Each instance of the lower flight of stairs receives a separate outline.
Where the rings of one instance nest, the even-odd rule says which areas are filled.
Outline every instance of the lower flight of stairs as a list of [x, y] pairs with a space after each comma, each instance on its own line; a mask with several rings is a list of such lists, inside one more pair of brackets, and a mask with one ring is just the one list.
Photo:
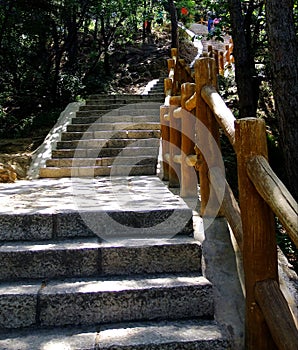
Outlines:
[[112, 175], [151, 175], [156, 173], [160, 134], [159, 106], [164, 103], [163, 83], [159, 82], [152, 87], [148, 94], [140, 95], [125, 94], [119, 95], [92, 95], [86, 101], [86, 105], [81, 106], [71, 124], [67, 125], [67, 130], [61, 134], [61, 140], [57, 142], [56, 149], [52, 151], [52, 158], [46, 161], [46, 167], [40, 169], [40, 177], [58, 178], [63, 177], [88, 177]]
[[[76, 216], [66, 214], [62, 211], [51, 215], [47, 213], [35, 215], [25, 214], [18, 218], [16, 214], [12, 216], [1, 216], [0, 247], [0, 350], [45, 350], [56, 349], [81, 350], [168, 349], [229, 349], [229, 340], [214, 319], [214, 303], [212, 285], [202, 274], [201, 265], [201, 245], [190, 236], [188, 230], [172, 238], [147, 239], [117, 239], [106, 242], [89, 232], [84, 236], [78, 234]], [[45, 235], [44, 229], [52, 226], [53, 236]], [[9, 230], [18, 227], [18, 235]], [[127, 222], [131, 222], [131, 217], [126, 217]], [[63, 235], [58, 229], [64, 229]]]

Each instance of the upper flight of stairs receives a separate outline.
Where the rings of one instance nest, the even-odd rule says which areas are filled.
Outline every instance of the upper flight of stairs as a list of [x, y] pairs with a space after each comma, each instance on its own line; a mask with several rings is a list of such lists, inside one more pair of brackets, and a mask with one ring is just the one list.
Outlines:
[[119, 95], [92, 95], [86, 101], [86, 105], [81, 106], [71, 124], [67, 126], [67, 131], [61, 134], [61, 140], [57, 142], [56, 149], [52, 151], [52, 157], [46, 163], [46, 167], [40, 169], [40, 177], [50, 177], [54, 178], [65, 177], [88, 177], [112, 175], [151, 175], [156, 173], [160, 133], [159, 108], [164, 101], [163, 83], [159, 82], [154, 85], [148, 94], [140, 95], [123, 94]]

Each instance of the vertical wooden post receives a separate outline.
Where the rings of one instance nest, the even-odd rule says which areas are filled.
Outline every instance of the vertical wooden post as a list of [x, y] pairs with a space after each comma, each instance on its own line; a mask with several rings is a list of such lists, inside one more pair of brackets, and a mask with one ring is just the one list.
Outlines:
[[167, 160], [166, 159], [166, 155], [169, 154], [170, 131], [169, 122], [167, 118], [169, 111], [169, 106], [164, 106], [164, 105], [160, 107], [160, 115], [161, 133], [162, 142], [161, 140], [162, 153], [162, 162], [163, 180], [168, 182], [169, 178], [169, 164]]
[[225, 51], [226, 49], [225, 54], [225, 60], [227, 65], [230, 65], [231, 61], [230, 63], [230, 54], [231, 54], [229, 45], [225, 45]]
[[243, 229], [243, 261], [245, 277], [246, 295], [246, 349], [251, 350], [261, 349], [264, 350], [274, 350], [276, 347], [273, 341], [260, 309], [256, 303], [254, 290], [256, 282], [268, 279], [272, 279], [278, 281], [277, 264], [277, 250], [273, 215], [269, 207], [261, 197], [248, 177], [246, 165], [248, 160], [255, 155], [261, 155], [267, 158], [267, 147], [265, 131], [265, 124], [263, 120], [252, 118], [247, 118], [235, 121], [235, 132], [237, 153], [238, 175], [240, 204]]
[[171, 95], [172, 89], [172, 79], [170, 78], [165, 78], [164, 81], [164, 92], [166, 97]]
[[178, 49], [176, 48], [171, 48], [171, 57], [175, 59], [176, 61], [178, 54]]
[[[198, 123], [198, 127], [196, 127], [197, 135], [196, 145], [197, 145], [203, 157], [202, 164], [199, 169], [201, 201], [201, 216], [215, 216], [216, 214], [213, 208], [217, 208], [217, 199], [213, 190], [211, 191], [208, 177], [209, 169], [208, 164], [212, 166], [218, 166], [218, 159], [214, 156], [219, 153], [214, 150], [215, 145], [219, 147], [219, 129], [216, 121], [212, 114], [210, 109], [201, 96], [201, 90], [203, 86], [210, 85], [216, 88], [217, 84], [216, 64], [214, 59], [206, 57], [205, 59], [204, 57], [197, 60], [195, 64], [195, 75], [197, 100], [196, 111], [196, 116], [199, 121], [206, 126], [208, 133], [206, 129], [200, 128], [200, 123]], [[206, 211], [207, 202], [214, 203], [214, 205], [208, 206], [209, 212]]]
[[219, 52], [216, 48], [214, 51], [214, 55], [213, 56], [215, 60], [216, 66], [216, 73], [219, 74]]
[[175, 60], [173, 58], [169, 58], [167, 61], [168, 74], [170, 71], [170, 70], [174, 68], [175, 66]]
[[173, 118], [173, 112], [177, 105], [170, 105], [169, 110], [170, 126], [170, 130], [169, 159], [169, 187], [175, 188], [180, 186], [180, 175], [181, 169], [180, 164], [174, 162], [174, 157], [180, 154], [181, 140], [181, 119]]
[[207, 49], [208, 53], [208, 57], [213, 57], [213, 49], [212, 45], [208, 45]]
[[219, 73], [220, 75], [224, 75], [224, 54], [221, 50], [219, 53], [219, 59], [218, 57], [219, 63]]
[[174, 71], [172, 89], [172, 95], [177, 95], [177, 94], [179, 90], [178, 84], [179, 82], [179, 77], [180, 71], [179, 73], [178, 56], [178, 49], [176, 48], [172, 48], [171, 51], [171, 56], [174, 61], [174, 67], [173, 65]]
[[234, 63], [233, 51], [234, 45], [233, 47], [233, 42], [232, 37], [229, 42], [229, 46], [230, 58], [230, 62], [233, 63]]
[[194, 168], [189, 166], [186, 161], [187, 156], [196, 153], [194, 152], [195, 142], [194, 144], [195, 136], [195, 116], [190, 112], [185, 109], [185, 102], [192, 96], [195, 91], [195, 84], [191, 83], [186, 83], [181, 85], [181, 106], [183, 109], [183, 114], [181, 122], [181, 185], [180, 196], [187, 198], [196, 197], [198, 196], [197, 189], [197, 182], [198, 184], [197, 174]]

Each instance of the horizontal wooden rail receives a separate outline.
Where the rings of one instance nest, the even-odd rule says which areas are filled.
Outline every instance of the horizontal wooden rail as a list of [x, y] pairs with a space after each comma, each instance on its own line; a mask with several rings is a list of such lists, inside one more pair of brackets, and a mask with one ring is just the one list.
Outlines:
[[185, 107], [187, 111], [192, 111], [196, 106], [196, 91], [185, 103]]
[[297, 350], [298, 342], [298, 332], [292, 315], [287, 302], [284, 297], [276, 281], [268, 279], [270, 280], [266, 280], [257, 282], [255, 288], [255, 292], [256, 300], [263, 314], [274, 341], [279, 350]]
[[223, 129], [229, 140], [232, 146], [235, 148], [235, 130], [234, 123], [236, 119], [230, 109], [226, 105], [224, 101], [213, 86], [206, 85], [202, 87], [201, 94], [202, 97], [214, 114], [218, 123]]
[[272, 170], [266, 159], [262, 156], [253, 156], [247, 163], [247, 169], [248, 175], [259, 193], [271, 208], [272, 210], [279, 219], [285, 228], [289, 236], [298, 248], [298, 226], [297, 222], [298, 218], [298, 205], [285, 186]]

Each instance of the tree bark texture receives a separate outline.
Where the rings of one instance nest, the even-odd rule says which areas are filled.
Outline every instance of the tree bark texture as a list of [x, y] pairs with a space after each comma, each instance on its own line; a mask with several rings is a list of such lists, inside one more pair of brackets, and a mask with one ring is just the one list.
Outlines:
[[297, 183], [298, 173], [298, 154], [297, 150], [298, 132], [298, 41], [295, 32], [293, 13], [293, 0], [266, 0], [266, 9], [267, 29], [270, 48], [272, 77], [273, 91], [278, 117], [280, 137], [280, 143], [283, 152], [284, 158], [287, 181], [287, 186], [296, 201], [298, 201], [298, 187]]
[[235, 61], [235, 79], [236, 81], [239, 99], [239, 110], [240, 118], [254, 117], [256, 116], [257, 102], [256, 76], [253, 56], [251, 51], [250, 42], [247, 38], [250, 34], [245, 31], [244, 20], [242, 13], [241, 2], [240, 0], [228, 0], [229, 10], [231, 18], [232, 36], [234, 45], [233, 54]]
[[177, 10], [173, 0], [168, 0], [168, 2], [163, 6], [165, 6], [165, 10], [169, 12], [171, 20], [171, 47], [173, 48], [177, 48], [178, 50], [178, 23]]

